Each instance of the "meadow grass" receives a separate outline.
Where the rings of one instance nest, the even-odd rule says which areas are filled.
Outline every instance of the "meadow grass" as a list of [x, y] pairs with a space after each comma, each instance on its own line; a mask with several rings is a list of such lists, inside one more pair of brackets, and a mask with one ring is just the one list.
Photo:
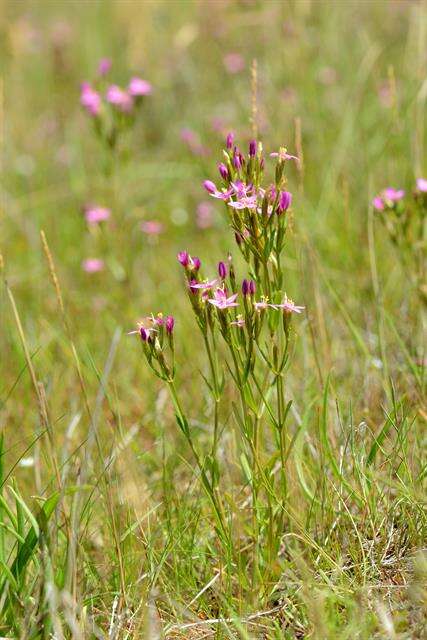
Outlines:
[[[0, 27], [2, 169], [0, 336], [0, 635], [9, 638], [213, 638], [422, 639], [427, 634], [425, 324], [425, 238], [404, 246], [394, 242], [371, 200], [387, 186], [405, 189], [409, 199], [418, 179], [427, 176], [425, 117], [427, 93], [427, 5], [423, 2], [332, 1], [258, 2], [254, 0], [38, 2], [3, 2]], [[259, 352], [250, 383], [239, 381], [227, 342], [217, 333], [212, 364], [190, 303], [177, 253], [185, 250], [200, 257], [207, 277], [231, 251], [238, 282], [249, 275], [225, 213], [228, 209], [203, 190], [203, 180], [216, 178], [226, 133], [232, 129], [244, 152], [255, 133], [268, 154], [283, 145], [301, 161], [286, 163], [287, 189], [293, 194], [281, 263], [281, 289], [306, 309], [292, 318], [283, 377], [268, 362], [263, 387], [256, 378], [266, 362]], [[132, 74], [146, 78], [154, 88], [117, 144], [100, 139], [79, 101], [81, 82], [94, 79], [100, 58], [112, 57], [111, 81], [124, 86]], [[129, 334], [138, 319], [160, 311], [174, 316], [174, 386], [154, 376], [144, 358], [150, 345]], [[108, 221], [88, 225], [83, 209], [94, 204], [112, 210]], [[90, 258], [103, 259], [103, 270], [89, 274], [81, 264]], [[143, 221], [161, 223], [154, 235]]]

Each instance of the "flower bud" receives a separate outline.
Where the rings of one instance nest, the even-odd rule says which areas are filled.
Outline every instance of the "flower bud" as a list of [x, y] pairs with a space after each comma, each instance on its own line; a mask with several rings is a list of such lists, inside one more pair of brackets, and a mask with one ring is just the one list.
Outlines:
[[227, 180], [229, 176], [228, 170], [225, 164], [224, 163], [220, 163], [218, 166], [219, 172], [221, 176], [224, 180]]
[[289, 192], [285, 191], [281, 191], [280, 193], [278, 207], [278, 213], [286, 212], [290, 205], [291, 205], [292, 199], [292, 194]]
[[254, 295], [256, 291], [256, 284], [254, 280], [250, 280], [249, 283], [249, 293], [250, 295]]
[[165, 320], [165, 325], [166, 331], [168, 335], [171, 335], [173, 332], [175, 321], [174, 317], [172, 316], [167, 316]]
[[245, 297], [246, 296], [249, 294], [249, 281], [246, 279], [244, 279], [242, 283], [242, 293]]
[[191, 257], [192, 268], [194, 271], [198, 271], [200, 269], [201, 263], [200, 259], [197, 257]]
[[226, 145], [227, 149], [231, 149], [233, 145], [234, 139], [234, 134], [231, 132], [227, 134], [226, 141]]
[[249, 144], [249, 155], [250, 157], [254, 157], [256, 155], [257, 149], [257, 143], [255, 140], [251, 140]]
[[140, 336], [143, 342], [148, 342], [150, 338], [150, 334], [149, 330], [143, 327], [140, 327], [139, 333], [140, 331]]
[[205, 180], [203, 184], [204, 187], [208, 193], [212, 194], [216, 192], [217, 190], [216, 186], [213, 182], [209, 180]]
[[225, 279], [227, 275], [227, 268], [224, 262], [220, 261], [218, 265], [218, 273], [221, 279]]
[[177, 258], [181, 265], [186, 268], [189, 266], [190, 262], [190, 257], [187, 251], [182, 251], [177, 254]]
[[238, 170], [240, 170], [242, 166], [242, 157], [239, 151], [237, 150], [236, 150], [233, 156], [233, 163], [234, 167]]
[[241, 234], [237, 232], [235, 232], [235, 237], [236, 243], [240, 246], [242, 244], [243, 240], [243, 238]]

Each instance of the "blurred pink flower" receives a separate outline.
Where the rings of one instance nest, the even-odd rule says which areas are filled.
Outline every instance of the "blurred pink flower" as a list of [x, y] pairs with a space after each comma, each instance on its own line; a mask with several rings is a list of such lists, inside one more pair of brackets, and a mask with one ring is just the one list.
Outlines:
[[385, 81], [380, 84], [377, 90], [378, 96], [381, 103], [383, 107], [388, 108], [392, 106], [393, 102], [393, 98], [391, 89], [389, 81]]
[[212, 226], [213, 218], [213, 207], [210, 202], [203, 201], [198, 204], [197, 208], [196, 217], [196, 224], [200, 229], [204, 229], [208, 228]]
[[100, 94], [92, 88], [90, 84], [84, 81], [81, 86], [80, 102], [82, 106], [90, 115], [95, 116], [99, 115], [101, 108], [102, 102]]
[[374, 207], [377, 211], [381, 211], [384, 210], [385, 206], [383, 201], [381, 197], [380, 196], [376, 196], [373, 200], [372, 203]]
[[223, 61], [226, 69], [228, 73], [232, 74], [236, 74], [242, 71], [245, 66], [245, 62], [243, 57], [238, 53], [234, 52], [230, 52], [224, 56]]
[[131, 95], [126, 91], [122, 89], [116, 85], [110, 85], [107, 91], [106, 96], [107, 101], [111, 104], [115, 106], [120, 110], [124, 112], [130, 112], [133, 107], [133, 99]]
[[83, 261], [82, 266], [83, 270], [87, 272], [88, 273], [95, 273], [103, 270], [104, 268], [104, 262], [102, 259], [92, 258], [88, 258]]
[[416, 182], [417, 186], [417, 189], [421, 192], [426, 193], [427, 191], [427, 179], [422, 178], [418, 178]]
[[98, 66], [98, 73], [100, 76], [104, 76], [108, 74], [112, 66], [112, 62], [110, 58], [103, 58], [99, 61]]
[[86, 209], [85, 214], [86, 221], [90, 224], [95, 224], [106, 220], [110, 217], [111, 211], [107, 208], [96, 206], [91, 206]]
[[392, 202], [396, 202], [400, 200], [404, 197], [405, 193], [405, 191], [401, 189], [397, 190], [393, 188], [389, 187], [384, 190], [383, 194], [385, 198], [386, 199], [391, 201]]
[[132, 77], [128, 86], [128, 90], [129, 94], [136, 97], [141, 96], [150, 95], [152, 92], [152, 85], [147, 81], [138, 77]]
[[164, 230], [164, 226], [161, 222], [154, 220], [146, 220], [141, 222], [140, 229], [146, 234], [152, 236], [156, 236], [161, 234]]
[[187, 144], [191, 152], [195, 155], [200, 156], [204, 156], [208, 155], [208, 150], [200, 142], [199, 136], [195, 132], [189, 128], [182, 128], [180, 135], [182, 141]]

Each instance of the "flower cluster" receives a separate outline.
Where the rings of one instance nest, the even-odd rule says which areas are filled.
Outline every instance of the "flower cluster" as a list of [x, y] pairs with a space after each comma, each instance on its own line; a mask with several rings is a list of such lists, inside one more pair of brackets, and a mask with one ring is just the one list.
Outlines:
[[175, 323], [174, 317], [170, 315], [164, 317], [161, 312], [156, 315], [152, 315], [137, 322], [137, 329], [128, 333], [139, 335], [142, 343], [145, 356], [149, 365], [158, 377], [167, 381], [172, 381], [174, 377], [174, 342], [173, 335]]
[[138, 108], [144, 97], [152, 93], [152, 85], [146, 80], [139, 77], [132, 77], [125, 88], [113, 83], [109, 84], [106, 79], [112, 66], [110, 59], [102, 59], [98, 66], [98, 78], [91, 83], [85, 81], [81, 84], [80, 103], [89, 116], [93, 119], [97, 133], [107, 141], [110, 146], [114, 146], [116, 142], [118, 133], [129, 125], [132, 121]]
[[374, 198], [372, 203], [375, 210], [387, 230], [390, 239], [396, 247], [403, 266], [407, 271], [410, 278], [414, 283], [422, 301], [427, 303], [427, 288], [425, 268], [425, 252], [427, 244], [425, 223], [427, 210], [427, 180], [423, 178], [417, 178], [415, 189], [407, 195], [403, 189], [386, 188]]

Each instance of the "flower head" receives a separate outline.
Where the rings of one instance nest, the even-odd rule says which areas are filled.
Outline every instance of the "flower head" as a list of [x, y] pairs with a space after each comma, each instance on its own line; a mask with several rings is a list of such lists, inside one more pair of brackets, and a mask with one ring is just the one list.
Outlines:
[[395, 202], [399, 201], [404, 197], [405, 193], [405, 191], [401, 189], [397, 190], [393, 188], [390, 187], [385, 189], [383, 193], [383, 197], [391, 202]]
[[427, 193], [427, 179], [422, 178], [418, 178], [416, 182], [417, 187], [418, 191], [425, 193]]
[[96, 206], [91, 206], [86, 209], [85, 214], [86, 221], [90, 224], [96, 224], [109, 218], [111, 213], [110, 209], [102, 207]]
[[377, 211], [383, 211], [385, 207], [384, 203], [381, 197], [380, 196], [376, 196], [373, 200], [372, 203], [374, 207]]
[[214, 306], [220, 309], [226, 309], [230, 307], [235, 307], [239, 305], [235, 301], [238, 294], [233, 294], [227, 298], [227, 293], [224, 288], [217, 288], [214, 293], [214, 297], [207, 300]]
[[152, 94], [152, 85], [147, 81], [138, 77], [132, 77], [129, 83], [128, 87], [128, 91], [130, 95], [136, 97], [148, 95]]
[[104, 268], [104, 262], [102, 259], [92, 258], [88, 258], [90, 259], [85, 259], [82, 264], [82, 269], [88, 273], [94, 273], [102, 271]]
[[83, 107], [90, 115], [94, 116], [98, 116], [101, 110], [102, 102], [100, 94], [92, 88], [90, 84], [84, 81], [81, 86], [80, 102]]
[[173, 333], [175, 322], [175, 320], [173, 316], [168, 315], [165, 320], [165, 326], [167, 334], [170, 335]]
[[297, 306], [290, 298], [289, 300], [285, 294], [285, 299], [279, 304], [269, 305], [273, 308], [278, 309], [283, 309], [285, 312], [290, 313], [294, 312], [296, 313], [300, 313], [306, 308], [303, 306]]
[[193, 279], [189, 284], [190, 289], [194, 292], [197, 290], [201, 290], [204, 291], [212, 289], [217, 283], [217, 279], [210, 280], [206, 280], [199, 282], [197, 280]]
[[226, 137], [226, 145], [227, 149], [231, 149], [233, 146], [234, 141], [234, 137], [235, 137], [233, 132], [229, 132]]
[[280, 193], [278, 207], [277, 211], [280, 213], [286, 212], [290, 205], [291, 205], [292, 199], [292, 195], [290, 192], [286, 191], [281, 191]]
[[278, 152], [276, 152], [270, 153], [270, 157], [277, 157], [282, 163], [286, 160], [292, 160], [299, 161], [298, 157], [291, 155], [287, 153], [287, 149], [284, 147], [280, 147]]
[[108, 89], [106, 94], [106, 98], [109, 103], [117, 107], [120, 111], [128, 113], [132, 110], [133, 106], [133, 99], [131, 95], [126, 91], [122, 89], [116, 85], [111, 85]]

